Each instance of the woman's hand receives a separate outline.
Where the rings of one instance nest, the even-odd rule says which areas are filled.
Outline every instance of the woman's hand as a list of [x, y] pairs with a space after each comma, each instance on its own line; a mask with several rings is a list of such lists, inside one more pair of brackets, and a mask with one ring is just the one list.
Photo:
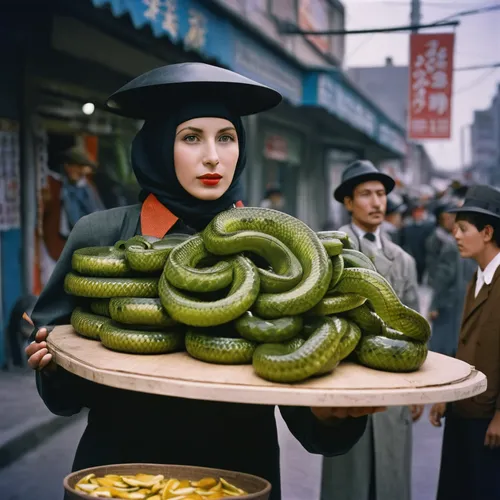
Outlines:
[[495, 414], [488, 427], [485, 438], [484, 445], [492, 449], [500, 446], [500, 411], [496, 410]]
[[43, 327], [37, 331], [34, 341], [26, 347], [25, 352], [28, 357], [28, 364], [32, 369], [40, 371], [46, 369], [50, 371], [54, 370], [56, 366], [52, 359], [52, 355], [48, 352], [46, 340], [49, 333], [47, 328]]
[[334, 419], [341, 419], [349, 417], [353, 417], [355, 418], [368, 415], [379, 412], [385, 411], [387, 407], [340, 407], [336, 408], [324, 407], [312, 407], [311, 410], [317, 419], [321, 421], [328, 421]]
[[446, 409], [446, 404], [444, 403], [438, 403], [433, 405], [430, 411], [429, 416], [429, 420], [432, 425], [436, 427], [441, 427], [441, 420], [444, 416]]

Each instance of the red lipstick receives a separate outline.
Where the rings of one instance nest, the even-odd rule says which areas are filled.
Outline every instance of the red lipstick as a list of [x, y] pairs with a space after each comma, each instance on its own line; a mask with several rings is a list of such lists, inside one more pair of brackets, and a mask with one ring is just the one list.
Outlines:
[[205, 174], [197, 178], [205, 185], [210, 186], [214, 186], [218, 184], [222, 178], [223, 177], [219, 174], [214, 173], [212, 174]]

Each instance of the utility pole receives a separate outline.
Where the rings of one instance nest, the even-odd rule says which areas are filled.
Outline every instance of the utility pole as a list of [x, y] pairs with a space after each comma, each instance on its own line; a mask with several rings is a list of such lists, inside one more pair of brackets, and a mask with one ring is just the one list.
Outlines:
[[[420, 24], [421, 18], [421, 8], [420, 10], [421, 5], [420, 0], [411, 0], [411, 5], [410, 24], [416, 26]], [[418, 28], [412, 29], [413, 34], [418, 32]]]

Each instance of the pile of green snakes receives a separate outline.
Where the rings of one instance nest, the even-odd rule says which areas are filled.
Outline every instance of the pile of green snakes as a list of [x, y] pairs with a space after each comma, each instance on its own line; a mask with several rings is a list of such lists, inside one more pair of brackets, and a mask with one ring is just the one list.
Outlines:
[[92, 247], [77, 249], [72, 256], [72, 271], [65, 276], [65, 292], [82, 299], [72, 313], [71, 324], [78, 334], [101, 342], [107, 348], [125, 353], [154, 354], [182, 351], [201, 361], [219, 364], [251, 364], [257, 375], [272, 382], [293, 383], [331, 372], [346, 358], [373, 369], [397, 372], [417, 371], [426, 359], [430, 327], [425, 318], [401, 303], [388, 281], [378, 273], [369, 258], [353, 249], [347, 234], [337, 231], [315, 232], [303, 222], [285, 213], [268, 208], [232, 208], [217, 215], [204, 230], [194, 235], [168, 234], [162, 239], [140, 236], [117, 242], [113, 247]]

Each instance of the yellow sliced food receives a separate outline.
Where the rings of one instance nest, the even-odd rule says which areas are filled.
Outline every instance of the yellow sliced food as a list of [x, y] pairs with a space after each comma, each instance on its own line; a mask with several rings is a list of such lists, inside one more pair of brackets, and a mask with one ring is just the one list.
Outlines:
[[203, 500], [203, 497], [202, 497], [196, 493], [192, 493], [192, 494], [187, 495], [184, 500]]
[[214, 491], [216, 492], [221, 490], [222, 489], [222, 485], [219, 481], [217, 484], [217, 485], [211, 488], [210, 487], [210, 491], [214, 492]]
[[107, 487], [114, 487], [114, 483], [117, 482], [113, 479], [104, 477], [105, 478], [97, 478], [97, 481], [100, 486]]
[[225, 496], [236, 497], [241, 496], [241, 493], [229, 490], [223, 488], [222, 491], [222, 492]]
[[143, 481], [133, 478], [125, 476], [122, 476], [122, 480], [126, 483], [131, 486], [147, 487], [151, 487], [164, 479], [164, 475], [158, 475], [156, 476], [152, 476], [152, 479], [147, 481]]
[[75, 487], [80, 490], [86, 492], [90, 492], [98, 488], [100, 486], [96, 485], [87, 483], [83, 483], [81, 484], [77, 484]]
[[243, 490], [233, 485], [227, 481], [223, 478], [220, 478], [220, 482], [221, 482], [224, 489], [235, 492], [241, 495], [243, 495], [247, 493]]
[[198, 481], [194, 481], [190, 484], [196, 488], [209, 489], [214, 487], [217, 486], [218, 482], [216, 479], [212, 478], [204, 478]]
[[121, 481], [116, 481], [113, 483], [113, 487], [121, 489], [125, 489], [129, 491], [136, 491], [140, 488], [138, 487], [132, 487], [120, 480]]
[[112, 498], [112, 496], [110, 492], [108, 491], [94, 491], [90, 493], [90, 496], [94, 497], [103, 498]]
[[193, 487], [187, 487], [183, 488], [176, 488], [175, 490], [175, 494], [180, 495], [187, 495], [191, 494], [195, 492], [195, 488]]
[[121, 480], [121, 476], [114, 474], [108, 474], [103, 477], [107, 478], [112, 479], [115, 481], [119, 481]]
[[95, 478], [95, 474], [93, 473], [92, 473], [85, 476], [81, 479], [80, 480], [77, 484], [84, 484], [89, 482], [91, 480], [89, 479]]
[[180, 485], [180, 481], [179, 481], [176, 479], [171, 479], [167, 481], [165, 485], [165, 488], [169, 490], [173, 490], [177, 489]]
[[149, 496], [148, 500], [162, 500], [160, 495], [155, 495], [150, 497]]
[[100, 486], [97, 478], [91, 478], [89, 482], [92, 484], [99, 486]]
[[[141, 481], [146, 482], [156, 481], [157, 475], [153, 475], [149, 474], [138, 473], [135, 477], [136, 479]], [[163, 475], [162, 478], [163, 480]]]
[[210, 500], [216, 500], [224, 498], [224, 497], [223, 493], [219, 492], [214, 492], [210, 494], [211, 495], [205, 497], [205, 499]]
[[161, 491], [165, 486], [166, 482], [164, 481], [160, 481], [160, 482], [155, 484], [151, 489], [151, 493], [156, 493]]

